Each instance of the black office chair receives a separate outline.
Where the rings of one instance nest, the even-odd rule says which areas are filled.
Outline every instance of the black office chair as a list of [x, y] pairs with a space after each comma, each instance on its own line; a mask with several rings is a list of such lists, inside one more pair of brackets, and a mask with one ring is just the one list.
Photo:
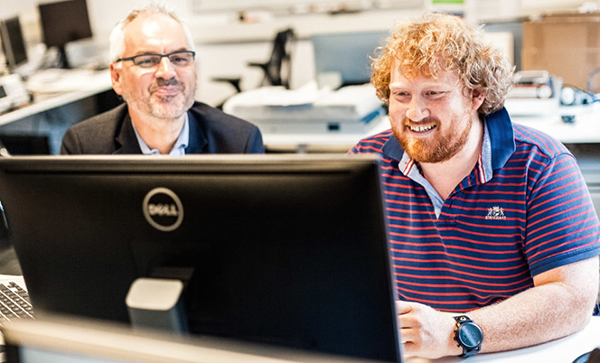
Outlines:
[[[264, 77], [258, 87], [270, 85], [275, 86], [283, 86], [287, 89], [290, 89], [291, 69], [291, 63], [292, 53], [295, 37], [293, 29], [289, 28], [277, 33], [273, 45], [273, 50], [268, 61], [263, 63], [253, 62], [248, 62], [247, 65], [251, 67], [258, 67], [262, 69]], [[241, 77], [213, 77], [212, 80], [216, 82], [226, 82], [232, 85], [238, 93], [242, 91], [240, 84], [241, 82]]]

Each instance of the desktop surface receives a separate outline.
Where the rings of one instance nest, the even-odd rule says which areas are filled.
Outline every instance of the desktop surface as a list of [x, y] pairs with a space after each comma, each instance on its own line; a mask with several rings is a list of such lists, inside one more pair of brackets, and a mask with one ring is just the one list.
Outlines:
[[[569, 336], [539, 345], [509, 351], [494, 353], [484, 353], [468, 358], [467, 363], [527, 363], [536, 362], [559, 363], [569, 363], [573, 362], [580, 356], [600, 346], [600, 316], [593, 316], [589, 324], [584, 329]], [[405, 359], [405, 363], [454, 363], [463, 362], [465, 359], [458, 357], [448, 357], [437, 359], [428, 359], [413, 357]]]
[[400, 351], [388, 246], [376, 159], [318, 155], [257, 156], [247, 155], [213, 155], [209, 156], [163, 157], [131, 156], [16, 157], [0, 159], [0, 197], [6, 214], [11, 236], [36, 312], [45, 311], [112, 320], [128, 321], [125, 298], [131, 283], [138, 277], [178, 277], [186, 282], [185, 302], [190, 331], [197, 334], [212, 335], [377, 360], [399, 361]]
[[352, 357], [317, 354], [302, 351], [207, 337], [184, 337], [152, 331], [133, 330], [122, 325], [64, 316], [53, 316], [49, 318], [11, 323], [3, 328], [7, 343], [6, 354], [8, 363], [155, 363], [163, 362], [174, 363], [194, 363], [207, 362], [220, 363], [231, 362], [264, 363], [319, 362], [336, 363], [372, 363], [376, 361], [351, 358]]

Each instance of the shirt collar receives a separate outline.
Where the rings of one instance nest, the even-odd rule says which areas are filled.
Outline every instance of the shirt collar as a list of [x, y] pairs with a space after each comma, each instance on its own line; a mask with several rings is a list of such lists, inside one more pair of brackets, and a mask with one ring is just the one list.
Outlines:
[[[484, 140], [481, 158], [487, 179], [491, 178], [492, 171], [503, 167], [515, 150], [514, 133], [511, 120], [505, 107], [484, 118]], [[382, 149], [383, 154], [399, 161], [399, 170], [408, 172], [415, 164], [413, 160], [405, 153], [397, 139], [391, 136]]]
[[[189, 118], [187, 112], [185, 114], [184, 124], [181, 132], [173, 148], [168, 155], [172, 156], [180, 156], [185, 155], [185, 150], [189, 143]], [[138, 142], [142, 152], [145, 155], [159, 155], [160, 153], [158, 149], [150, 149], [149, 147], [140, 135], [134, 123], [132, 121], [133, 128]]]

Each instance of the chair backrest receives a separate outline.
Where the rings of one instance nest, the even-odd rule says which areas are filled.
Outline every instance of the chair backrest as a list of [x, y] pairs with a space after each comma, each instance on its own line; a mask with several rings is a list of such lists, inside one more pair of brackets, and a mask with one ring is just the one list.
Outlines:
[[288, 89], [290, 88], [291, 70], [291, 62], [292, 54], [295, 38], [293, 29], [292, 28], [278, 32], [274, 41], [273, 50], [270, 59], [265, 65], [265, 82], [271, 85], [278, 86], [283, 86]]

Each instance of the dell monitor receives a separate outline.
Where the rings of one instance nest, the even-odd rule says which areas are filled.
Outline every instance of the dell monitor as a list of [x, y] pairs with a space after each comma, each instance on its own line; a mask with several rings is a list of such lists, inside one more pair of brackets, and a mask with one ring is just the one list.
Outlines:
[[53, 47], [57, 47], [59, 52], [60, 61], [63, 68], [70, 68], [70, 64], [67, 56], [66, 49], [67, 43], [82, 39], [91, 38], [92, 34], [86, 0], [68, 0], [64, 1], [39, 4], [38, 6], [43, 37], [44, 42], [48, 48]]
[[134, 156], [43, 156], [0, 158], [0, 200], [3, 206], [11, 240], [17, 254], [36, 314], [43, 312], [59, 313], [126, 322], [129, 318], [125, 300], [131, 284], [140, 277], [179, 279], [185, 283], [183, 301], [190, 333], [383, 361], [400, 361], [399, 334], [395, 309], [396, 291], [393, 284], [377, 160], [369, 157], [287, 155], [225, 155], [170, 157]]
[[5, 55], [6, 61], [9, 69], [13, 69], [27, 62], [28, 58], [26, 46], [22, 32], [21, 25], [18, 17], [14, 17], [0, 22], [0, 36], [2, 44], [2, 49]]

